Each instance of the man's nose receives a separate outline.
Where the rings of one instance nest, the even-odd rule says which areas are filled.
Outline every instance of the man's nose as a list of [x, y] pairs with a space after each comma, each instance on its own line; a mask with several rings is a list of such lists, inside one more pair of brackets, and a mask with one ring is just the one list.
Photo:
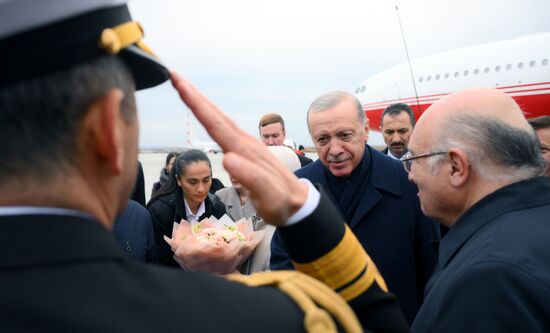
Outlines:
[[343, 152], [342, 145], [342, 144], [337, 140], [332, 139], [329, 143], [329, 153], [332, 155], [338, 155]]
[[199, 183], [197, 187], [197, 191], [200, 193], [204, 193], [205, 191], [205, 186], [202, 182], [200, 183]]
[[391, 143], [400, 143], [402, 141], [401, 136], [397, 133], [396, 133], [392, 135], [391, 139]]

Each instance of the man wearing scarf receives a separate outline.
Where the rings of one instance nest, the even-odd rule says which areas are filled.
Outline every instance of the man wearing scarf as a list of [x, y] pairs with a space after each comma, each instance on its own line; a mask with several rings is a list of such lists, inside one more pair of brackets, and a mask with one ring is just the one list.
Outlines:
[[[368, 121], [360, 103], [354, 96], [344, 92], [337, 91], [321, 95], [311, 105], [308, 111], [308, 128], [320, 158], [313, 163], [296, 171], [298, 178], [307, 178], [314, 184], [320, 185], [339, 209], [341, 214], [364, 248], [372, 257], [387, 283], [389, 289], [397, 298], [408, 321], [412, 322], [423, 300], [424, 288], [434, 268], [436, 254], [431, 242], [439, 238], [435, 223], [423, 215], [417, 196], [417, 187], [408, 180], [401, 162], [390, 158], [372, 148], [366, 144], [368, 137]], [[271, 269], [275, 270], [292, 268], [292, 264], [277, 231], [272, 242]], [[311, 230], [311, 237], [316, 237], [316, 230]]]

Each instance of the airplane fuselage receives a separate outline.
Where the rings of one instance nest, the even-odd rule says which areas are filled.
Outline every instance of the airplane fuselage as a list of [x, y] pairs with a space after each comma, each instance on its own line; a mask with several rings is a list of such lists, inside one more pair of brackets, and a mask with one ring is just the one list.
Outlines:
[[386, 107], [395, 103], [406, 103], [412, 108], [417, 118], [433, 103], [444, 96], [456, 91], [477, 87], [495, 88], [504, 91], [516, 100], [527, 118], [550, 114], [550, 33], [544, 33], [440, 53], [410, 61], [417, 93], [414, 88], [409, 65], [404, 63], [377, 74], [364, 82], [354, 92], [361, 102], [370, 122], [370, 128], [379, 132], [381, 114]]

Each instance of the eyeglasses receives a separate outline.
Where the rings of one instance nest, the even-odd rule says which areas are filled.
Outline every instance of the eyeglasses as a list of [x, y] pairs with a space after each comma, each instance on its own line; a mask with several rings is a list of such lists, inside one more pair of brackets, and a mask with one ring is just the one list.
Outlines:
[[425, 158], [448, 153], [446, 151], [442, 151], [440, 152], [435, 152], [423, 155], [415, 156], [413, 158], [412, 153], [408, 152], [403, 156], [401, 160], [403, 164], [404, 168], [408, 174], [411, 170], [413, 160], [421, 158]]

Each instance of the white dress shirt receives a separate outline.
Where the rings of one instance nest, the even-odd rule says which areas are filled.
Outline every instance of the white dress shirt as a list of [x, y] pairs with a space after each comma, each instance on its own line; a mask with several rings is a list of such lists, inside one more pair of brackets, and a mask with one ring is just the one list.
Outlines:
[[185, 206], [186, 210], [187, 222], [192, 223], [194, 223], [199, 222], [199, 218], [205, 213], [205, 203], [203, 200], [199, 206], [196, 214], [193, 214], [186, 200], [184, 199]]

